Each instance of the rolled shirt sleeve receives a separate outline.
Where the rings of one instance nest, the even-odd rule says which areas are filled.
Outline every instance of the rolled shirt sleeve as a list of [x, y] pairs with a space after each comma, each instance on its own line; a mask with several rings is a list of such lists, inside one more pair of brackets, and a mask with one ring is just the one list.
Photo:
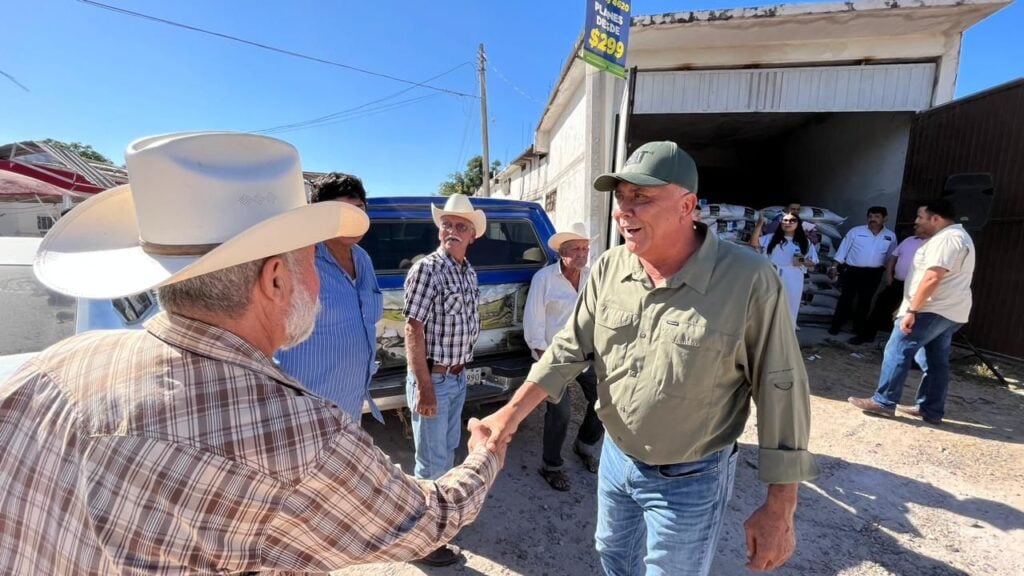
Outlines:
[[766, 276], [763, 280], [765, 285], [753, 291], [752, 304], [748, 310], [763, 317], [749, 319], [745, 336], [745, 343], [748, 359], [748, 378], [751, 383], [751, 394], [757, 406], [757, 426], [759, 449], [759, 479], [768, 484], [783, 484], [815, 479], [819, 473], [815, 459], [808, 449], [810, 418], [809, 382], [781, 283], [777, 278]]
[[834, 261], [840, 263], [845, 263], [853, 243], [853, 231], [849, 231], [844, 237], [834, 257]]

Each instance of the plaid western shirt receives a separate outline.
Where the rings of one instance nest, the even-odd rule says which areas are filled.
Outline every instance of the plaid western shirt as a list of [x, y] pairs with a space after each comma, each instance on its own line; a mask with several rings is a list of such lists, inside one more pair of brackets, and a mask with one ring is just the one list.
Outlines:
[[479, 305], [480, 297], [476, 273], [467, 259], [462, 265], [440, 248], [415, 264], [409, 271], [405, 281], [405, 300], [402, 315], [424, 323], [426, 357], [437, 363], [449, 366], [468, 363], [473, 359], [473, 351], [479, 335], [480, 327]]
[[228, 331], [177, 316], [162, 314], [147, 323], [145, 331], [91, 332], [67, 339], [28, 361], [0, 389], [0, 574], [214, 574], [246, 572], [286, 573], [325, 572], [355, 563], [413, 559], [427, 554], [476, 517], [498, 470], [498, 460], [482, 448], [436, 482], [417, 481], [401, 473], [352, 418], [287, 377], [263, 353]]

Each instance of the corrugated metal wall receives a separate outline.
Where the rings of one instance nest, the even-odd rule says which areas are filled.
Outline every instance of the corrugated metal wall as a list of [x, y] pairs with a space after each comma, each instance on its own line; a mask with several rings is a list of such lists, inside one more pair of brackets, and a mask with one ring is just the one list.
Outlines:
[[926, 109], [931, 105], [935, 70], [935, 63], [917, 63], [862, 66], [829, 66], [794, 68], [647, 72], [638, 73], [634, 106], [634, 114], [714, 113], [731, 112], [844, 112], [917, 111]]
[[940, 196], [948, 176], [959, 173], [991, 172], [994, 182], [994, 194], [990, 220], [982, 232], [973, 234], [978, 250], [973, 289], [973, 309], [966, 333], [974, 344], [980, 348], [1024, 359], [1024, 78], [918, 115], [912, 127], [898, 221], [906, 234], [920, 201]]

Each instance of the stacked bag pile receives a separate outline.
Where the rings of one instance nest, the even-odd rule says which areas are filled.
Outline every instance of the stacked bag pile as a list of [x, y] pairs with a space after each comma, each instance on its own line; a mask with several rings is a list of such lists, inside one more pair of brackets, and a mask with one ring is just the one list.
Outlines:
[[[846, 218], [828, 209], [803, 205], [799, 215], [805, 225], [805, 229], [809, 228], [808, 224], [812, 224], [820, 240], [816, 247], [819, 258], [819, 266], [810, 270], [805, 279], [804, 292], [800, 309], [800, 315], [830, 317], [834, 314], [840, 291], [826, 273], [839, 246], [843, 237], [838, 228]], [[769, 206], [760, 211], [767, 220], [771, 220], [783, 212], [784, 206]]]
[[709, 226], [709, 229], [721, 239], [740, 244], [747, 244], [759, 218], [761, 212], [749, 207], [730, 204], [715, 203], [705, 205], [700, 207], [700, 221]]

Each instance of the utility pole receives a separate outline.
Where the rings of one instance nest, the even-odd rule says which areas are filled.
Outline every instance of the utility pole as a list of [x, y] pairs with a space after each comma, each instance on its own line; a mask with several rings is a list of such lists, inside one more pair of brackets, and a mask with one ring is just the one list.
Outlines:
[[489, 147], [488, 140], [488, 128], [487, 105], [485, 71], [485, 66], [486, 58], [484, 50], [484, 46], [481, 42], [478, 53], [481, 111], [482, 135], [482, 197], [490, 197]]

